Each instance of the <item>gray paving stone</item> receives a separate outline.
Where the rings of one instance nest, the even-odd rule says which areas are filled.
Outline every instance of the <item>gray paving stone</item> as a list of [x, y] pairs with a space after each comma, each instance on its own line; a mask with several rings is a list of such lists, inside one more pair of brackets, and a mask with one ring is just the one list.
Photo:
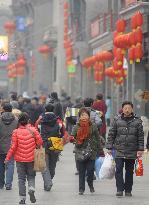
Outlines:
[[[74, 176], [75, 170], [75, 166], [73, 152], [72, 154], [73, 146], [70, 144], [65, 146], [65, 149], [58, 163], [56, 171], [56, 175], [54, 180], [54, 184], [52, 188], [51, 192], [45, 192], [43, 189], [43, 183], [42, 178], [40, 173], [37, 173], [36, 182], [36, 191], [37, 205], [69, 205], [67, 204], [74, 205], [127, 205], [148, 205], [149, 195], [149, 165], [144, 165], [145, 169], [143, 177], [137, 178], [139, 177], [134, 177], [133, 198], [116, 198], [115, 195], [116, 190], [115, 185], [115, 179], [111, 180], [95, 181], [94, 185], [96, 191], [94, 194], [90, 194], [88, 187], [86, 185], [86, 190], [83, 196], [78, 195], [78, 176]], [[4, 190], [0, 190], [0, 205], [17, 205], [19, 200], [18, 193], [17, 181], [17, 177], [16, 172], [14, 178], [13, 190], [9, 191]], [[27, 198], [27, 205], [30, 205], [29, 198]]]

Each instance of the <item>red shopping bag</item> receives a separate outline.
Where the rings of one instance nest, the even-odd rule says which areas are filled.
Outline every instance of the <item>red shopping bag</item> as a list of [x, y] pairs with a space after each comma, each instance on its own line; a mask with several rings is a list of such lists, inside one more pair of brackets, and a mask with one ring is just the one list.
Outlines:
[[138, 177], [143, 176], [143, 170], [144, 172], [143, 167], [143, 165], [142, 158], [137, 158], [135, 164], [135, 170], [136, 176], [140, 176]]

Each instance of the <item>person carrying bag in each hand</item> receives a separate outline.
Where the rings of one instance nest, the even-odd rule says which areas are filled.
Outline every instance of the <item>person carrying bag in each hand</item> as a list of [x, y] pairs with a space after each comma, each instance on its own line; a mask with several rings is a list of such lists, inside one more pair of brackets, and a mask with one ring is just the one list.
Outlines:
[[[74, 128], [71, 135], [71, 142], [74, 141], [75, 145], [75, 152], [79, 165], [79, 194], [83, 196], [85, 189], [85, 177], [87, 172], [87, 182], [91, 193], [95, 192], [93, 184], [94, 171], [95, 161], [97, 154], [97, 153], [101, 148], [101, 142], [98, 130], [96, 124], [92, 123], [90, 120], [90, 113], [88, 109], [84, 108], [81, 108], [79, 112], [79, 121], [75, 127]], [[74, 138], [74, 140], [72, 140], [72, 135]]]

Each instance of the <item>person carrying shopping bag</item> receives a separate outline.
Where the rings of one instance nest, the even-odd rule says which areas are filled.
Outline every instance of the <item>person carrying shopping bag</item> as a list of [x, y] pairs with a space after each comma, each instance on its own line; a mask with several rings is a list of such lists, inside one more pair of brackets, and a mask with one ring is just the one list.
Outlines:
[[28, 193], [30, 197], [30, 201], [35, 204], [36, 200], [36, 199], [34, 195], [35, 189], [35, 174], [36, 176], [34, 169], [34, 152], [36, 148], [42, 146], [43, 142], [41, 137], [38, 131], [34, 127], [28, 126], [29, 117], [27, 113], [21, 113], [18, 119], [19, 127], [13, 131], [12, 138], [11, 146], [7, 154], [5, 161], [6, 166], [8, 165], [7, 164], [13, 155], [16, 162], [18, 178], [19, 192], [20, 200], [19, 204], [25, 204], [26, 198], [26, 189], [25, 182], [26, 184], [26, 179], [27, 177], [28, 185]]
[[83, 196], [85, 189], [85, 182], [86, 172], [87, 174], [87, 182], [91, 193], [95, 192], [93, 184], [94, 171], [95, 161], [98, 151], [102, 149], [101, 142], [98, 130], [96, 124], [92, 123], [90, 120], [90, 113], [88, 109], [84, 108], [81, 108], [79, 112], [79, 121], [72, 131], [71, 142], [75, 142], [75, 147], [76, 157], [79, 164], [79, 194]]

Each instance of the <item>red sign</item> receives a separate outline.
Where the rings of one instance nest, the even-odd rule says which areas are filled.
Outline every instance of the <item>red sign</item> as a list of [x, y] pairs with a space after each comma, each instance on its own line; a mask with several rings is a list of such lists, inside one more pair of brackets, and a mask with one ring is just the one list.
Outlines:
[[137, 0], [125, 0], [125, 6], [127, 7], [131, 5], [132, 4], [133, 4], [137, 2]]
[[97, 37], [100, 33], [100, 29], [99, 28], [100, 24], [99, 23], [99, 19], [97, 19], [91, 23], [91, 37], [93, 38]]

